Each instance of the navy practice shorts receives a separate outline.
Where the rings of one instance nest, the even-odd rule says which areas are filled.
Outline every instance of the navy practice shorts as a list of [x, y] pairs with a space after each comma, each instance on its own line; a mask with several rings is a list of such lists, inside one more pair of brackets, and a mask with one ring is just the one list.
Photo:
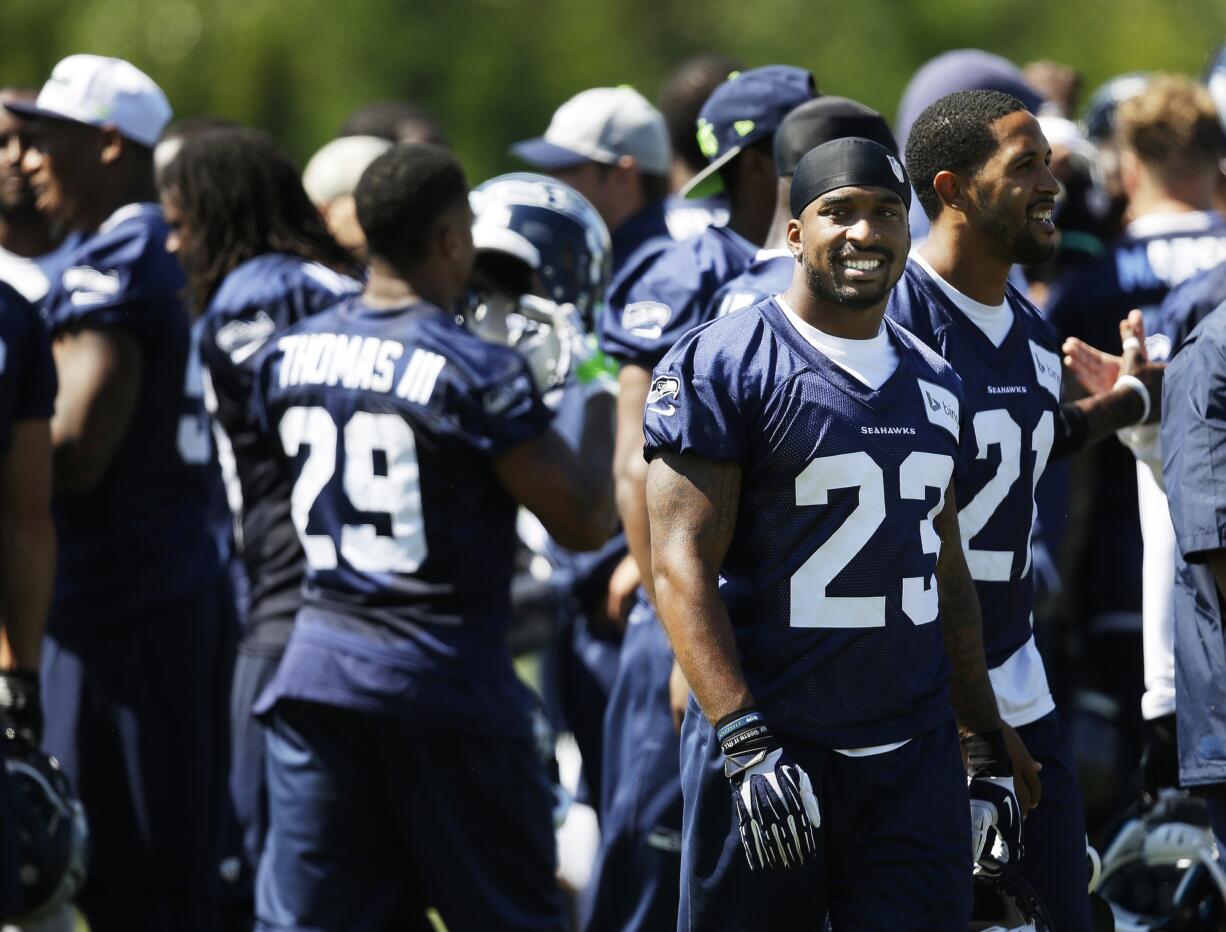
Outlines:
[[668, 685], [673, 655], [664, 627], [647, 602], [641, 597], [632, 611], [621, 649], [618, 671], [605, 718], [604, 766], [601, 817], [601, 845], [593, 875], [595, 894], [585, 927], [588, 932], [648, 932], [675, 927], [680, 876], [681, 786], [678, 737], [670, 711]]
[[902, 747], [880, 755], [852, 758], [825, 748], [790, 740], [784, 746], [811, 777], [821, 810], [818, 857], [799, 869], [750, 871], [741, 843], [730, 785], [723, 771], [723, 756], [713, 730], [692, 700], [682, 733], [683, 784], [685, 789], [680, 912], [677, 927], [682, 932], [717, 930], [778, 929], [819, 932], [828, 913], [835, 932], [897, 932], [964, 932], [969, 927], [973, 896], [969, 809], [963, 762], [954, 723], [915, 738]]
[[1089, 932], [1093, 928], [1088, 890], [1085, 815], [1071, 744], [1063, 720], [1057, 710], [1017, 730], [1031, 756], [1043, 766], [1039, 776], [1042, 791], [1039, 805], [1028, 814], [1023, 827], [1024, 857], [1019, 871], [1040, 896], [1060, 932]]
[[44, 746], [58, 759], [80, 796], [91, 828], [89, 878], [77, 902], [95, 932], [206, 928], [209, 884], [215, 845], [211, 788], [216, 728], [211, 720], [217, 622], [211, 588], [146, 610], [143, 617], [107, 626], [75, 629], [63, 623], [49, 630], [43, 646], [42, 682], [45, 710]]
[[266, 740], [270, 824], [256, 883], [257, 928], [282, 932], [362, 932], [395, 928], [428, 928], [425, 909], [435, 907], [450, 932], [486, 932], [490, 930], [563, 930], [565, 925], [555, 870], [556, 858], [551, 812], [553, 798], [540, 757], [531, 739], [476, 736], [315, 703], [280, 700], [268, 716]]

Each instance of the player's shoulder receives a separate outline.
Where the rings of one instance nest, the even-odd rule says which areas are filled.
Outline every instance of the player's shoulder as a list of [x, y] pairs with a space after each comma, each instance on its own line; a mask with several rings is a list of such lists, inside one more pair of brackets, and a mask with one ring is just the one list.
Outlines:
[[891, 293], [887, 306], [887, 316], [900, 324], [907, 331], [927, 343], [938, 334], [952, 323], [952, 315], [944, 297], [929, 273], [914, 257], [908, 257], [901, 276]]
[[754, 381], [753, 374], [777, 372], [781, 359], [788, 357], [787, 350], [766, 316], [776, 307], [772, 296], [735, 313], [713, 319], [690, 330], [677, 341], [657, 367], [657, 371], [672, 370], [682, 377], [719, 381], [731, 387]]
[[960, 395], [962, 391], [960, 378], [951, 364], [916, 334], [894, 319], [886, 315], [883, 319], [884, 325], [889, 329], [897, 342], [907, 353], [910, 366], [917, 378], [933, 381]]
[[224, 279], [211, 299], [206, 313], [224, 316], [231, 316], [242, 313], [254, 305], [266, 305], [297, 295], [308, 297], [315, 295], [340, 297], [358, 293], [361, 287], [357, 281], [315, 262], [285, 253], [266, 253], [247, 260], [232, 270]]
[[117, 211], [93, 235], [85, 237], [64, 259], [58, 287], [72, 295], [73, 305], [103, 304], [123, 297], [125, 293], [138, 286], [142, 292], [177, 293], [184, 285], [184, 276], [178, 262], [166, 249], [168, 227], [158, 205], [141, 203], [127, 205]]
[[69, 264], [79, 264], [99, 260], [133, 263], [143, 260], [161, 261], [163, 255], [168, 263], [175, 264], [175, 260], [166, 252], [165, 245], [169, 230], [160, 207], [154, 204], [134, 203], [120, 208], [91, 236], [85, 237], [70, 255]]
[[1015, 316], [1020, 323], [1029, 340], [1036, 342], [1052, 352], [1056, 352], [1058, 340], [1054, 329], [1044, 313], [1019, 289], [1010, 281], [1006, 286], [1006, 298]]

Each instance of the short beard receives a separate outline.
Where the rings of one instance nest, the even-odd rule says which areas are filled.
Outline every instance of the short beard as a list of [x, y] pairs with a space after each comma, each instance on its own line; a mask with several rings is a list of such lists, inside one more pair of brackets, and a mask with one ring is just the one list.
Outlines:
[[[810, 263], [803, 253], [800, 258], [809, 291], [816, 299], [829, 304], [835, 304], [856, 311], [868, 310], [880, 304], [888, 295], [895, 282], [890, 281], [888, 277], [882, 279], [876, 293], [869, 295], [863, 294], [848, 286], [840, 287], [832, 276], [827, 276], [818, 268]], [[887, 267], [893, 263], [893, 257], [880, 254]], [[838, 252], [830, 254], [830, 267], [834, 267]]]
[[1021, 227], [1017, 226], [1015, 218], [1007, 214], [1002, 205], [990, 198], [976, 198], [980, 207], [980, 223], [987, 238], [998, 246], [1009, 261], [1022, 265], [1033, 265], [1047, 261], [1055, 251], [1055, 238], [1046, 243], [1036, 240], [1029, 230], [1029, 209]]

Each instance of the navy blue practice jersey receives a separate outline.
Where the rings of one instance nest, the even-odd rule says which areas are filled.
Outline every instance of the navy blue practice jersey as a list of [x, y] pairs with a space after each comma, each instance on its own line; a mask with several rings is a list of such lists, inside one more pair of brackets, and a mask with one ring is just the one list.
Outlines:
[[459, 325], [452, 315], [426, 303], [390, 310], [373, 310], [355, 296], [294, 326], [269, 347], [259, 365], [253, 401], [262, 431], [276, 438], [292, 470], [291, 514], [308, 562], [304, 601], [278, 674], [276, 694], [481, 731], [531, 730], [527, 701], [513, 671], [505, 637], [510, 618], [510, 585], [516, 541], [516, 504], [494, 475], [493, 457], [544, 432], [551, 420], [522, 358], [509, 348], [482, 341]]
[[0, 282], [0, 455], [7, 451], [11, 443], [13, 425], [24, 420], [47, 420], [53, 412], [57, 383], [48, 334], [35, 308], [10, 285]]
[[[1193, 213], [1140, 217], [1099, 259], [1077, 266], [1053, 286], [1046, 312], [1059, 340], [1075, 335], [1090, 344], [1117, 355], [1121, 352], [1118, 324], [1134, 307], [1142, 310], [1148, 333], [1158, 330], [1157, 310], [1171, 288], [1226, 258], [1226, 220], [1213, 213]], [[1093, 503], [1087, 520], [1091, 536], [1077, 563], [1076, 578], [1083, 589], [1080, 610], [1090, 616], [1124, 612], [1139, 617], [1141, 602], [1141, 542], [1134, 456], [1120, 444], [1110, 439], [1086, 452], [1094, 465]]]
[[762, 250], [746, 270], [720, 287], [713, 296], [709, 305], [708, 314], [709, 318], [720, 317], [756, 304], [774, 295], [784, 293], [790, 284], [796, 260], [787, 250]]
[[900, 361], [896, 372], [877, 390], [870, 390], [805, 341], [772, 299], [705, 325], [682, 339], [657, 367], [645, 414], [646, 456], [672, 451], [742, 466], [742, 485], [734, 535], [721, 571], [721, 591], [727, 603], [747, 683], [775, 729], [834, 747], [859, 747], [903, 740], [933, 729], [952, 716], [934, 573], [940, 544], [933, 522], [962, 455], [961, 387], [952, 367], [895, 323], [885, 323]]
[[1034, 597], [1031, 540], [1036, 508], [1034, 493], [1049, 458], [1061, 396], [1061, 361], [1049, 328], [1036, 309], [1009, 284], [1005, 298], [1014, 315], [1013, 327], [997, 348], [980, 328], [955, 306], [921, 266], [909, 258], [903, 276], [891, 295], [886, 313], [949, 362], [961, 378], [965, 402], [964, 416], [974, 439], [975, 455], [956, 484], [960, 528], [968, 566], [976, 585], [983, 616], [985, 648], [990, 669], [999, 666], [1030, 639]]
[[1178, 701], [1178, 742], [1181, 782], [1184, 786], [1226, 782], [1226, 642], [1222, 635], [1223, 601], [1205, 557], [1208, 553], [1226, 548], [1226, 377], [1226, 313], [1220, 310], [1210, 313], [1177, 350], [1165, 373], [1161, 434], [1165, 485], [1177, 543], [1177, 559], [1173, 598], [1175, 637], [1175, 678]]
[[1169, 358], [1188, 335], [1209, 313], [1226, 301], [1226, 259], [1211, 268], [1184, 281], [1169, 292], [1152, 321], [1146, 321], [1147, 333], [1146, 347], [1151, 359], [1160, 360]]
[[607, 313], [620, 317], [628, 296], [633, 292], [641, 278], [651, 269], [658, 257], [675, 243], [667, 225], [663, 205], [657, 202], [649, 204], [611, 233], [611, 241], [613, 253], [612, 274], [606, 294]]
[[712, 197], [696, 199], [686, 198], [679, 195], [670, 195], [664, 203], [669, 230], [673, 238], [679, 240], [689, 239], [700, 234], [709, 227], [726, 225], [729, 218], [729, 205], [726, 196], [721, 194]]
[[612, 306], [602, 317], [600, 338], [601, 349], [619, 361], [651, 369], [680, 337], [694, 327], [708, 320], [708, 306], [715, 289], [747, 267], [757, 253], [756, 247], [726, 227], [710, 227], [697, 236], [674, 244], [657, 256], [651, 266], [620, 299], [624, 302], [619, 314]]
[[177, 260], [165, 250], [167, 227], [157, 204], [131, 204], [118, 211], [71, 254], [43, 302], [43, 313], [53, 338], [83, 329], [123, 331], [136, 342], [141, 358], [140, 386], [130, 423], [111, 464], [96, 487], [84, 496], [59, 496], [55, 509], [59, 545], [56, 590], [56, 605], [77, 607], [53, 612], [52, 624], [88, 625], [126, 617], [144, 601], [158, 601], [200, 589], [203, 568], [215, 560], [205, 523], [206, 469], [210, 454], [198, 384], [199, 368], [189, 364], [190, 320], [180, 296], [186, 281]]
[[291, 479], [277, 456], [271, 454], [253, 419], [250, 404], [258, 352], [270, 340], [296, 323], [360, 291], [360, 284], [325, 267], [289, 254], [269, 253], [245, 261], [226, 276], [214, 294], [200, 322], [199, 350], [203, 368], [204, 399], [211, 415], [228, 505], [234, 517], [234, 537], [251, 585], [247, 644], [283, 645], [299, 601], [305, 563], [290, 516]]

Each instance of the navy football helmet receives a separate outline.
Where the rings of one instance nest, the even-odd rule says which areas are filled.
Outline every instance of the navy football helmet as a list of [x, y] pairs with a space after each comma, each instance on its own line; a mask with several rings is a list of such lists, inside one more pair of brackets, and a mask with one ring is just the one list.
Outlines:
[[473, 232], [479, 270], [488, 259], [495, 274], [509, 268], [508, 260], [527, 266], [527, 273], [505, 282], [553, 303], [573, 305], [589, 330], [597, 317], [611, 274], [611, 246], [608, 230], [594, 207], [573, 188], [548, 176], [531, 173], [513, 173], [492, 178], [471, 191], [470, 200], [474, 214]]
[[472, 293], [464, 316], [468, 327], [484, 339], [509, 345], [525, 357], [542, 394], [560, 387], [583, 350], [581, 343], [599, 317], [610, 275], [611, 249], [608, 232], [598, 213], [578, 192], [553, 178], [530, 173], [515, 173], [488, 180], [470, 193], [474, 215], [473, 236], [476, 251]]
[[17, 844], [17, 868], [22, 904], [19, 913], [0, 917], [3, 921], [18, 924], [27, 923], [49, 916], [73, 898], [85, 880], [88, 854], [88, 829], [82, 805], [73, 793], [56, 759], [17, 737], [10, 727], [0, 734], [0, 744], [7, 776], [8, 808], [14, 815]]

